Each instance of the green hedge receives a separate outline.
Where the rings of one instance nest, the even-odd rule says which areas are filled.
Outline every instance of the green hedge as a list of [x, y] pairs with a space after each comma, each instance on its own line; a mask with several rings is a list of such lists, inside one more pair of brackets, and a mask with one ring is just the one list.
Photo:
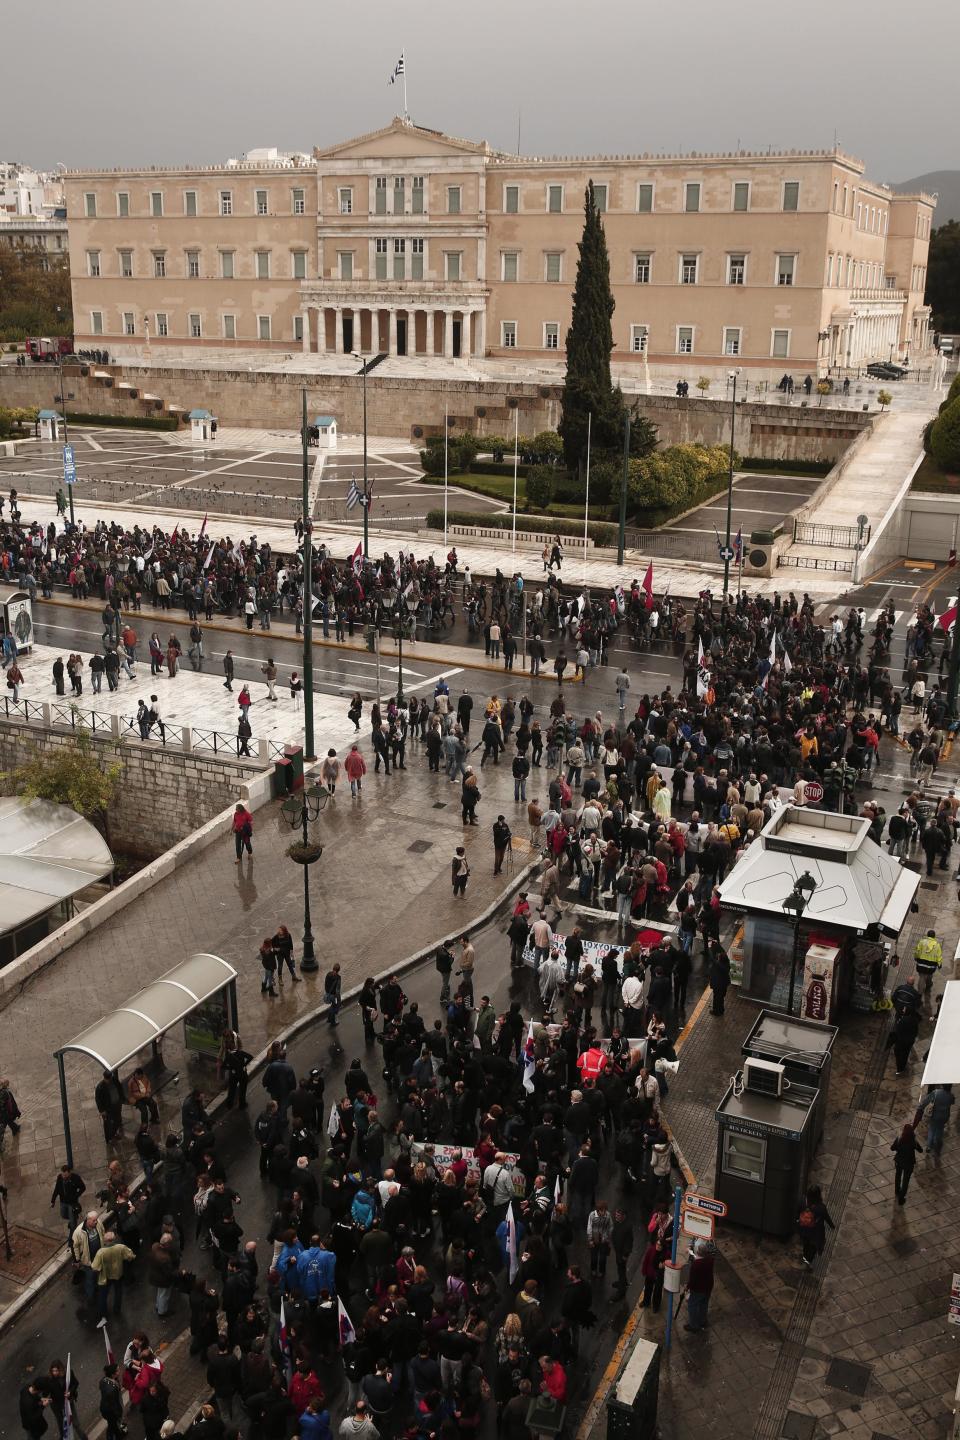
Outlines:
[[[561, 518], [551, 514], [539, 516], [518, 515], [516, 521], [517, 531], [569, 535], [583, 535], [583, 523], [572, 519]], [[483, 528], [495, 528], [507, 531], [512, 529], [513, 521], [512, 516], [499, 514], [479, 517], [475, 512], [460, 512], [450, 511], [447, 516], [448, 525], [476, 526]], [[588, 537], [602, 545], [616, 544], [618, 532], [617, 525], [591, 521], [588, 527]], [[444, 522], [443, 510], [430, 510], [427, 514], [426, 521], [428, 528], [442, 530]]]
[[835, 462], [829, 461], [820, 462], [803, 460], [775, 459], [765, 459], [761, 457], [741, 457], [738, 469], [745, 471], [754, 471], [816, 476], [825, 476], [832, 469]]
[[[470, 466], [470, 473], [478, 475], [504, 476], [512, 479], [514, 471], [513, 461], [500, 463], [493, 461], [474, 459]], [[526, 476], [529, 466], [520, 460], [517, 465], [517, 476]]]
[[75, 412], [68, 411], [66, 417], [68, 424], [73, 424], [161, 431], [172, 431], [179, 428], [179, 421], [174, 416], [132, 416]]

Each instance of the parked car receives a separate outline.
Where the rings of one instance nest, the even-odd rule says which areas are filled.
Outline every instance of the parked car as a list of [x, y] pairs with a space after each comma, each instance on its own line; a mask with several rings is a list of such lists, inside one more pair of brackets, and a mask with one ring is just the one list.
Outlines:
[[867, 366], [866, 372], [871, 378], [883, 380], [898, 380], [904, 378], [908, 373], [907, 368], [890, 362], [877, 362]]

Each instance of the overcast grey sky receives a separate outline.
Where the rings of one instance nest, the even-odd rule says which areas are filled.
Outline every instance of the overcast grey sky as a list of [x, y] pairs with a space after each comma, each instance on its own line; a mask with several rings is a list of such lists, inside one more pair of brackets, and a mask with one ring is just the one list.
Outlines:
[[960, 28], [959, 0], [741, 0], [737, 5], [708, 0], [483, 0], [411, 0], [408, 4], [323, 0], [106, 0], [8, 5], [4, 29], [6, 57], [0, 99], [0, 155], [49, 167], [60, 161], [71, 167], [218, 161], [259, 145], [308, 149], [377, 128], [402, 108], [399, 87], [386, 83], [402, 47], [406, 53], [410, 116], [419, 123], [515, 150], [518, 108], [522, 111], [521, 149], [534, 154], [743, 148], [817, 148], [832, 144], [835, 130], [843, 147], [864, 159], [875, 180], [897, 181], [931, 169], [960, 167], [954, 95]]

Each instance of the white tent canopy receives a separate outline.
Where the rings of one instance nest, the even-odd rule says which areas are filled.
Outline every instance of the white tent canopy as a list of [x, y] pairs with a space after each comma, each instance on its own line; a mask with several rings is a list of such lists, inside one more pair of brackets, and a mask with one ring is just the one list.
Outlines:
[[114, 859], [98, 829], [68, 806], [41, 799], [26, 800], [17, 796], [0, 798], [0, 929], [6, 932], [22, 927], [113, 871]]
[[960, 981], [954, 980], [946, 983], [940, 1009], [922, 1077], [922, 1086], [960, 1083]]
[[236, 978], [237, 972], [228, 962], [212, 954], [198, 953], [176, 966], [101, 1020], [81, 1033], [55, 1053], [58, 1057], [71, 1050], [87, 1054], [107, 1070], [115, 1070], [178, 1022]]

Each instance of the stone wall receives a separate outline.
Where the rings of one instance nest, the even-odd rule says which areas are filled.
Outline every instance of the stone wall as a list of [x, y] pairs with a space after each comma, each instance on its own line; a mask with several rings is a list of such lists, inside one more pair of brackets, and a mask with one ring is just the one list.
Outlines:
[[[92, 741], [105, 764], [119, 757], [124, 767], [123, 777], [109, 809], [110, 840], [115, 850], [150, 860], [178, 843], [244, 796], [244, 783], [263, 774], [261, 767], [243, 765], [234, 761], [187, 754], [180, 751], [127, 743], [119, 746], [93, 736]], [[38, 725], [0, 721], [0, 789], [9, 794], [12, 788], [4, 776], [39, 750], [44, 753], [73, 744], [72, 736]]]
[[[259, 372], [221, 368], [163, 368], [133, 364], [110, 368], [115, 376], [186, 410], [201, 406], [214, 412], [222, 425], [299, 429], [302, 387], [307, 386], [310, 412], [334, 414], [343, 433], [358, 434], [362, 429], [363, 386], [358, 376]], [[516, 401], [521, 436], [556, 427], [560, 416], [560, 385], [498, 381], [446, 381], [378, 375], [376, 371], [367, 380], [368, 432], [375, 436], [408, 436], [417, 443], [430, 432], [442, 433], [445, 406], [454, 422], [454, 433], [511, 434], [515, 413], [509, 402]], [[738, 405], [735, 442], [740, 454], [770, 459], [835, 461], [872, 418], [867, 412], [818, 406], [814, 397], [809, 406], [747, 403]], [[658, 426], [662, 443], [728, 444], [730, 408], [720, 400], [697, 397], [681, 400], [672, 396], [639, 396], [639, 410]], [[81, 413], [141, 415], [162, 413], [140, 400], [70, 368], [64, 373], [69, 407]], [[56, 372], [41, 366], [23, 369], [5, 365], [0, 368], [0, 405], [52, 405], [57, 387]]]

